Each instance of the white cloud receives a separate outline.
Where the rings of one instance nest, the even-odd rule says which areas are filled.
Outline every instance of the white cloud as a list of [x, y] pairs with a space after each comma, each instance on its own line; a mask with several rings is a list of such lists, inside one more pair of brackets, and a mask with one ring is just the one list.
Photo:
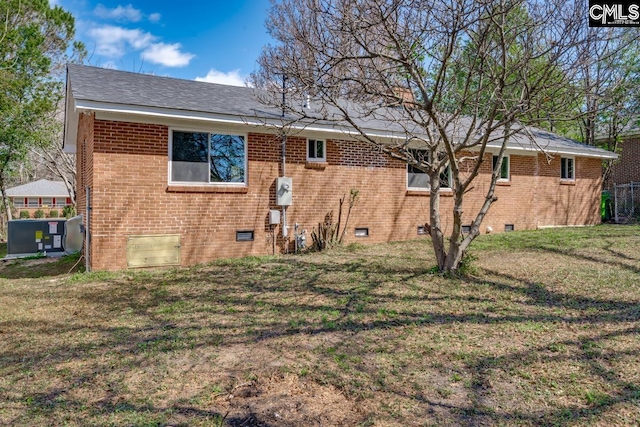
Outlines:
[[142, 13], [139, 9], [135, 9], [131, 4], [124, 6], [118, 5], [116, 8], [110, 9], [99, 3], [94, 10], [94, 13], [99, 17], [105, 19], [113, 19], [120, 22], [139, 22], [142, 18]]
[[116, 70], [119, 69], [117, 65], [116, 65], [114, 61], [107, 61], [100, 65], [103, 68], [112, 69]]
[[154, 63], [170, 67], [182, 67], [188, 65], [191, 59], [195, 58], [195, 55], [188, 53], [180, 52], [181, 46], [179, 43], [172, 44], [158, 43], [154, 43], [147, 47], [142, 53], [143, 59], [148, 60], [153, 63]]
[[196, 56], [190, 53], [181, 51], [181, 44], [177, 43], [172, 44], [168, 44], [158, 41], [158, 37], [150, 33], [137, 29], [129, 29], [108, 25], [94, 28], [88, 31], [88, 35], [95, 40], [97, 54], [113, 59], [122, 58], [129, 50], [140, 51], [143, 60], [147, 60], [152, 63], [163, 65], [169, 67], [182, 67], [187, 65]]
[[223, 84], [235, 86], [246, 86], [245, 82], [246, 78], [242, 77], [240, 74], [239, 69], [230, 71], [226, 73], [211, 68], [205, 77], [196, 77], [195, 81], [198, 81]]
[[107, 25], [100, 27], [91, 29], [88, 33], [96, 42], [96, 53], [112, 58], [118, 58], [124, 55], [127, 50], [127, 46], [131, 47], [135, 50], [141, 50], [147, 48], [157, 38], [151, 34], [138, 29], [127, 29], [120, 27]]
[[159, 13], [153, 13], [148, 16], [148, 20], [151, 22], [158, 22], [161, 18], [161, 14]]

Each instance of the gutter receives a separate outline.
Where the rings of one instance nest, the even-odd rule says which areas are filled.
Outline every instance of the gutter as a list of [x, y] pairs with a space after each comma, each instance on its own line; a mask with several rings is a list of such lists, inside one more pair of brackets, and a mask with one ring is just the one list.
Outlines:
[[[103, 113], [106, 118], [113, 115], [113, 119], [132, 122], [132, 116], [142, 118], [143, 121], [157, 123], [158, 119], [180, 121], [195, 121], [203, 123], [211, 123], [226, 126], [249, 126], [260, 127], [276, 133], [281, 126], [282, 117], [269, 118], [253, 116], [252, 117], [181, 110], [169, 110], [164, 108], [135, 106], [126, 104], [118, 104], [87, 100], [75, 100], [74, 115], [83, 112], [90, 112]], [[339, 139], [347, 137], [352, 138], [357, 138], [362, 136], [350, 127], [338, 124], [329, 124], [302, 122], [300, 124], [292, 125], [291, 129], [307, 134], [321, 134], [326, 137], [333, 136]], [[594, 147], [584, 151], [550, 147], [544, 151], [553, 154], [612, 160], [619, 158], [617, 154]], [[364, 132], [383, 143], [387, 141], [391, 143], [406, 140], [406, 133], [363, 128]], [[510, 152], [523, 152], [531, 154], [542, 151], [536, 147], [524, 147], [516, 142], [506, 146]], [[500, 148], [489, 143], [486, 148]], [[67, 97], [72, 95], [68, 92]], [[65, 129], [67, 122], [65, 118]]]

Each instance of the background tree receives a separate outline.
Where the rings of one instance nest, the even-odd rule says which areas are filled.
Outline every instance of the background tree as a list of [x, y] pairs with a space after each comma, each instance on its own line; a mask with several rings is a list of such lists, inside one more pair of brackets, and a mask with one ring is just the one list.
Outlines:
[[[469, 245], [480, 232], [480, 225], [495, 199], [494, 191], [508, 139], [516, 133], [528, 135], [526, 125], [550, 123], [554, 117], [577, 105], [572, 90], [580, 66], [590, 58], [584, 54], [589, 42], [607, 34], [598, 32], [585, 32], [588, 4], [583, 1], [502, 0], [489, 2], [436, 0], [427, 2], [418, 0], [282, 0], [273, 3], [267, 23], [268, 30], [277, 43], [264, 49], [259, 59], [259, 69], [251, 76], [254, 85], [269, 90], [278, 76], [287, 75], [291, 99], [311, 96], [321, 109], [313, 114], [299, 107], [299, 101], [289, 104], [290, 113], [347, 123], [357, 130], [360, 139], [428, 174], [430, 183], [429, 229], [440, 271], [456, 271]], [[464, 212], [463, 198], [477, 178], [490, 142], [499, 143], [498, 161], [495, 166], [480, 209], [476, 212]], [[372, 117], [388, 121], [397, 137], [384, 141], [370, 134], [361, 124]], [[451, 175], [453, 210], [443, 213], [440, 204], [441, 175]], [[446, 237], [442, 219], [443, 214], [452, 216], [450, 233]], [[471, 225], [469, 234], [461, 234], [463, 213]]]
[[56, 134], [55, 126], [60, 126], [55, 117], [56, 109], [63, 94], [64, 85], [61, 76], [64, 70], [64, 66], [70, 59], [68, 48], [72, 47], [72, 55], [80, 54], [85, 50], [81, 44], [72, 42], [75, 33], [73, 16], [58, 6], [50, 7], [47, 0], [5, 0], [0, 3], [0, 190], [7, 219], [12, 219], [11, 211], [5, 192], [8, 183], [27, 159], [31, 148], [45, 146], [51, 143], [52, 136]]
[[[584, 31], [606, 33], [607, 37], [589, 38], [588, 48], [590, 60], [582, 63], [576, 85], [580, 100], [576, 107], [576, 118], [566, 134], [590, 145], [596, 145], [617, 153], [623, 130], [635, 127], [640, 119], [640, 48], [638, 44], [639, 33], [626, 28], [589, 28]], [[606, 182], [611, 172], [612, 162], [606, 162], [604, 166], [603, 175]]]

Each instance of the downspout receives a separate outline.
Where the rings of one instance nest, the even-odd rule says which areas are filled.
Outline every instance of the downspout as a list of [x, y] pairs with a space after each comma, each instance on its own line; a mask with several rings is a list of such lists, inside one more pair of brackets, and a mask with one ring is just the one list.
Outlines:
[[86, 217], [85, 240], [85, 271], [88, 272], [90, 271], [90, 227], [91, 209], [92, 209], [90, 201], [91, 195], [91, 189], [88, 185], [86, 188], [86, 202], [85, 211]]
[[[286, 75], [283, 75], [282, 86], [282, 115], [283, 125], [282, 129], [281, 152], [281, 166], [282, 174], [281, 176], [286, 177], [286, 147], [287, 139], [286, 134], [284, 128], [284, 122], [286, 103]], [[282, 205], [282, 236], [286, 239], [288, 235], [288, 230], [286, 212], [286, 206]], [[287, 246], [285, 243], [285, 253]]]
[[[285, 172], [286, 164], [286, 144], [287, 140], [286, 136], [283, 131], [282, 140], [282, 150], [281, 159], [282, 177], [286, 176], [286, 170]], [[282, 207], [282, 225], [283, 223], [282, 231], [282, 235], [285, 239], [288, 235], [288, 230], [286, 214], [286, 207], [284, 204]]]

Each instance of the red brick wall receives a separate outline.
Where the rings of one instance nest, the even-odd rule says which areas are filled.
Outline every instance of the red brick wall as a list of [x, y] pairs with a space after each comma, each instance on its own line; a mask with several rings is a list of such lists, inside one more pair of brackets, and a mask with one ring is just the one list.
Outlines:
[[632, 182], [640, 182], [640, 137], [633, 137], [620, 142], [620, 147], [621, 149], [619, 159], [614, 161], [610, 178], [605, 185], [607, 189], [612, 190], [614, 185], [619, 184], [626, 184]]
[[[77, 145], [76, 158], [77, 175], [76, 178], [76, 210], [78, 214], [82, 214], [85, 227], [87, 226], [86, 191], [86, 187], [93, 187], [93, 163], [94, 140], [94, 114], [88, 114], [82, 113], [79, 117], [78, 132], [76, 144]], [[88, 230], [91, 236], [94, 230], [93, 224], [89, 224]], [[92, 255], [91, 246], [89, 250]], [[86, 247], [84, 249], [85, 254], [86, 256]]]
[[[91, 261], [93, 269], [126, 269], [126, 243], [128, 235], [149, 234], [179, 234], [181, 238], [181, 263], [187, 265], [219, 258], [272, 253], [272, 237], [268, 223], [269, 209], [277, 209], [275, 181], [280, 174], [280, 141], [273, 135], [248, 133], [248, 188], [217, 189], [168, 185], [168, 126], [94, 120], [92, 116], [81, 115], [78, 145], [78, 168], [86, 176], [78, 178], [78, 208], [84, 211], [84, 186], [91, 185], [93, 198], [91, 218]], [[365, 144], [352, 141], [327, 140], [325, 164], [306, 163], [306, 138], [290, 137], [287, 142], [286, 176], [293, 178], [293, 204], [286, 210], [291, 238], [295, 222], [307, 231], [307, 241], [311, 243], [311, 231], [332, 209], [337, 220], [340, 197], [348, 196], [351, 188], [358, 188], [360, 196], [349, 221], [347, 242], [379, 242], [417, 238], [417, 226], [428, 222], [429, 192], [406, 192], [406, 164], [381, 155]], [[483, 224], [501, 232], [506, 224], [514, 224], [517, 229], [528, 229], [546, 225], [593, 224], [597, 222], [601, 164], [598, 160], [576, 159], [576, 183], [561, 186], [559, 157], [547, 165], [543, 155], [529, 157], [511, 155], [511, 181], [496, 188], [497, 199]], [[465, 222], [470, 223], [483, 200], [490, 181], [491, 158], [489, 154], [474, 188], [465, 198]], [[235, 242], [236, 230], [256, 230], [253, 242]], [[446, 229], [453, 200], [444, 193], [441, 203]], [[369, 227], [369, 238], [355, 238], [354, 227]], [[283, 249], [282, 241], [278, 240], [277, 252]]]

